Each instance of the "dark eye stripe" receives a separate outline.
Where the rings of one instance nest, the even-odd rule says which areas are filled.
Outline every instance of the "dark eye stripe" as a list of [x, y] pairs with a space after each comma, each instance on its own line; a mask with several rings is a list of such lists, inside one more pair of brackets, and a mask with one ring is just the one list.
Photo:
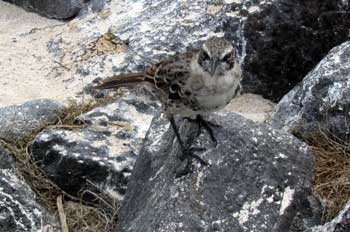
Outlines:
[[178, 91], [179, 87], [177, 84], [174, 84], [170, 85], [170, 92], [172, 93], [176, 93]]
[[227, 54], [221, 59], [223, 62], [227, 62], [232, 60], [233, 58], [233, 52]]
[[203, 50], [201, 54], [203, 60], [205, 60], [210, 59], [209, 54], [205, 51]]

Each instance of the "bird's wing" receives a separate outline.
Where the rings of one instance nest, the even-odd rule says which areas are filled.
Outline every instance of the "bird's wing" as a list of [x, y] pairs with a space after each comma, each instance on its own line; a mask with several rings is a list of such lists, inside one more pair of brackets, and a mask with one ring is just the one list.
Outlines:
[[143, 72], [137, 73], [133, 73], [117, 75], [106, 79], [99, 85], [94, 88], [97, 89], [108, 89], [119, 88], [117, 87], [132, 85], [143, 82], [147, 82], [152, 84], [164, 94], [169, 96], [169, 98], [174, 98], [174, 100], [183, 96], [181, 88], [185, 83], [190, 73], [190, 64], [194, 55], [196, 54], [197, 50], [192, 50], [192, 51], [177, 54], [167, 59], [153, 65], [148, 68]]
[[183, 97], [184, 93], [182, 93], [182, 88], [180, 88], [186, 84], [187, 77], [188, 79], [190, 75], [190, 67], [193, 57], [197, 54], [197, 50], [193, 50], [188, 52], [175, 55], [169, 59], [165, 60], [153, 65], [145, 71], [145, 74], [153, 81], [155, 86], [164, 94], [169, 95], [169, 98], [175, 100]]
[[122, 74], [114, 76], [111, 77], [104, 80], [103, 80], [102, 84], [99, 85], [94, 87], [94, 89], [100, 89], [98, 90], [105, 89], [114, 89], [119, 87], [132, 85], [146, 81], [145, 80], [145, 78], [144, 73], [131, 73], [127, 74]]

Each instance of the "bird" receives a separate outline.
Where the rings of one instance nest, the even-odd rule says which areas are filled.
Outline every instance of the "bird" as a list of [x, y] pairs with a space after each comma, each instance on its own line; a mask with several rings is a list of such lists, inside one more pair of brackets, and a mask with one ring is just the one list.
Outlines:
[[193, 172], [192, 167], [192, 160], [196, 159], [203, 165], [208, 165], [208, 163], [194, 153], [205, 149], [199, 148], [193, 148], [189, 145], [185, 144], [181, 138], [174, 116], [178, 115], [182, 117], [198, 123], [198, 136], [202, 127], [208, 132], [216, 147], [217, 141], [213, 132], [212, 127], [217, 125], [204, 120], [202, 116], [221, 109], [231, 102], [230, 101], [241, 93], [241, 86], [242, 74], [236, 53], [234, 41], [229, 41], [223, 37], [212, 36], [205, 40], [200, 48], [194, 48], [182, 53], [178, 53], [172, 56], [151, 65], [141, 72], [116, 75], [106, 79], [94, 89], [113, 89], [143, 83], [148, 84], [155, 89], [162, 104], [163, 111], [169, 120], [181, 149], [182, 155], [179, 157], [182, 161], [186, 159], [187, 163], [185, 168], [177, 173], [175, 177], [180, 177]]

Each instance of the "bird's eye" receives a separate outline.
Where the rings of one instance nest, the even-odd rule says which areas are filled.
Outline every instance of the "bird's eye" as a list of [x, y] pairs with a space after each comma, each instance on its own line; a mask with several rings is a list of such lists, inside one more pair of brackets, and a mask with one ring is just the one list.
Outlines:
[[232, 52], [227, 54], [221, 59], [222, 62], [226, 62], [227, 64], [231, 59], [232, 61], [233, 53]]
[[203, 60], [209, 60], [210, 58], [207, 52], [206, 51], [202, 51], [202, 54], [201, 55]]

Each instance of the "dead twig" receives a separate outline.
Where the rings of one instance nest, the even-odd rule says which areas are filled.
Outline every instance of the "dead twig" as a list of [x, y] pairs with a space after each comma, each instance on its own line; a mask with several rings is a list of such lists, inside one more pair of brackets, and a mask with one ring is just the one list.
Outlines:
[[57, 198], [57, 207], [59, 215], [61, 227], [62, 232], [69, 232], [68, 226], [67, 223], [66, 216], [64, 211], [63, 204], [62, 195], [59, 195]]

